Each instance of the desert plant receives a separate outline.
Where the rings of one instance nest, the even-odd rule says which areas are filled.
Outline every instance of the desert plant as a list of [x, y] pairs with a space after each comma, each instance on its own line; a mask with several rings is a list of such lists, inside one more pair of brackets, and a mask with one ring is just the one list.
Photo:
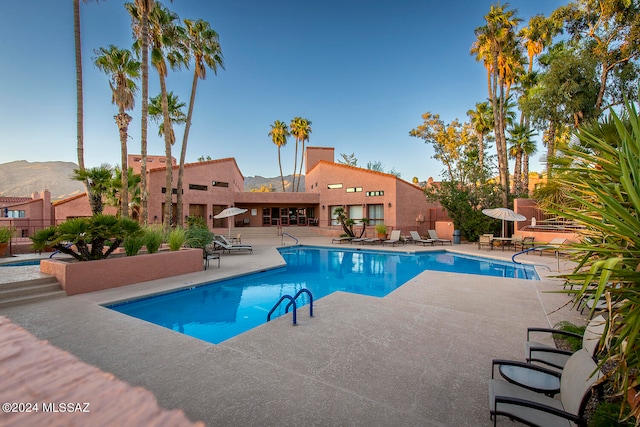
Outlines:
[[145, 229], [145, 234], [144, 239], [148, 254], [157, 253], [164, 240], [164, 234], [162, 228], [155, 226], [150, 226]]
[[145, 239], [144, 235], [140, 234], [136, 234], [127, 237], [124, 239], [123, 244], [124, 249], [127, 256], [134, 256], [138, 254], [140, 250], [145, 244]]
[[376, 233], [379, 235], [382, 235], [387, 233], [387, 228], [385, 224], [381, 223], [377, 224], [376, 224], [374, 228]]
[[207, 229], [207, 224], [206, 220], [202, 217], [196, 216], [188, 216], [186, 221], [188, 229], [195, 228], [202, 228]]
[[[551, 212], [572, 220], [583, 226], [580, 243], [571, 246], [578, 256], [579, 264], [573, 273], [565, 277], [574, 290], [576, 302], [586, 298], [597, 301], [603, 298], [608, 302], [609, 322], [604, 341], [607, 345], [602, 364], [610, 360], [616, 366], [612, 375], [617, 393], [626, 396], [628, 390], [637, 384], [640, 370], [640, 343], [638, 336], [640, 325], [640, 232], [640, 154], [640, 118], [634, 104], [626, 100], [621, 116], [611, 111], [611, 120], [615, 125], [617, 136], [613, 143], [596, 131], [598, 124], [584, 127], [577, 132], [576, 144], [560, 150], [565, 163], [559, 167], [555, 178], [560, 181], [565, 197], [571, 202], [553, 206]], [[636, 420], [640, 414], [640, 407], [632, 408]]]
[[126, 237], [137, 233], [140, 229], [139, 223], [127, 218], [116, 218], [115, 216], [98, 214], [87, 218], [74, 218], [57, 225], [37, 231], [32, 238], [34, 250], [42, 250], [49, 247], [71, 256], [80, 261], [98, 260], [107, 258], [113, 251], [119, 247]]
[[182, 247], [185, 242], [185, 230], [181, 227], [176, 227], [170, 231], [168, 238], [168, 244], [171, 251], [178, 251]]
[[13, 236], [15, 231], [12, 227], [4, 226], [0, 226], [0, 243], [9, 243], [9, 242]]
[[191, 227], [186, 230], [185, 235], [185, 241], [187, 245], [192, 248], [203, 248], [213, 240], [214, 234], [205, 227], [204, 228], [198, 227]]

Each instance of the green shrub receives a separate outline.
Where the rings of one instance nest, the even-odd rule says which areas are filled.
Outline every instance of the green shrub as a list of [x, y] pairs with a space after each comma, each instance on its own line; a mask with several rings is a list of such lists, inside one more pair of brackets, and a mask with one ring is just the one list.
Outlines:
[[149, 254], [157, 253], [164, 239], [164, 234], [161, 228], [154, 226], [150, 226], [145, 230], [145, 234], [144, 238], [146, 247]]
[[185, 235], [185, 240], [188, 247], [195, 248], [203, 248], [214, 239], [214, 234], [206, 228], [195, 227], [191, 227], [186, 230]]
[[168, 240], [169, 247], [171, 251], [178, 251], [182, 247], [185, 242], [185, 230], [180, 227], [176, 227], [169, 233]]
[[202, 228], [206, 229], [208, 228], [206, 220], [202, 217], [194, 216], [189, 216], [186, 221], [187, 223], [188, 228]]
[[[556, 324], [555, 328], [565, 331], [575, 333], [580, 335], [584, 335], [585, 330], [587, 326], [578, 326], [567, 321], [563, 321]], [[580, 350], [582, 347], [582, 338], [569, 337], [564, 335], [555, 334], [553, 335], [554, 339], [561, 339], [567, 342], [573, 352]]]
[[611, 427], [626, 426], [630, 427], [634, 426], [634, 423], [630, 421], [620, 421], [621, 402], [600, 401], [597, 405], [596, 409], [591, 416], [588, 423], [588, 427]]
[[145, 244], [145, 235], [136, 235], [129, 236], [123, 240], [123, 245], [124, 249], [127, 256], [134, 256], [138, 254], [140, 250]]
[[1, 228], [0, 226], [0, 243], [9, 243], [9, 242], [13, 236], [14, 232], [14, 229], [6, 226], [2, 226]]

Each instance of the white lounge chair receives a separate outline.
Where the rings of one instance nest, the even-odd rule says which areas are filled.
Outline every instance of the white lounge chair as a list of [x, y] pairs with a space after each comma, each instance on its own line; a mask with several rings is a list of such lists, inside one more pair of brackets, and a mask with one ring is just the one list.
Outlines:
[[408, 232], [410, 233], [412, 239], [411, 241], [416, 244], [421, 242], [425, 247], [428, 243], [432, 246], [433, 246], [435, 241], [432, 239], [423, 239], [419, 234], [417, 231], [412, 231]]
[[332, 243], [337, 243], [335, 242], [341, 243], [353, 241], [351, 240], [354, 238], [350, 237], [338, 237], [332, 239]]
[[397, 244], [402, 243], [400, 239], [401, 237], [401, 230], [392, 230], [389, 239], [382, 242], [383, 246], [387, 244], [392, 244], [394, 247], [396, 243]]
[[548, 244], [535, 247], [534, 246], [534, 250], [539, 252], [541, 257], [544, 251], [551, 251], [557, 255], [562, 245], [566, 244], [567, 238], [558, 237], [560, 238], [555, 238], [551, 240]]
[[221, 249], [223, 252], [226, 251], [229, 253], [232, 251], [240, 251], [244, 250], [248, 251], [252, 253], [252, 245], [240, 244], [234, 245], [229, 242], [225, 237], [221, 235], [217, 235], [214, 240], [214, 244], [217, 249]]
[[442, 245], [444, 245], [444, 243], [448, 243], [448, 244], [452, 245], [452, 241], [450, 240], [444, 239], [440, 239], [437, 234], [436, 230], [428, 230], [428, 231], [430, 238], [430, 239], [434, 240], [434, 243], [439, 243]]

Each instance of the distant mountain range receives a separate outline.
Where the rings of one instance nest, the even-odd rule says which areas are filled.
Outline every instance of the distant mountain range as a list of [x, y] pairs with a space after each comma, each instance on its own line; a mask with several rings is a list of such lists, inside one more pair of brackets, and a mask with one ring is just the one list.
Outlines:
[[[59, 200], [85, 192], [83, 183], [72, 179], [73, 170], [77, 168], [76, 163], [55, 161], [49, 162], [29, 162], [23, 160], [0, 164], [0, 197], [28, 197], [47, 188], [51, 192], [52, 201]], [[259, 190], [263, 186], [267, 188], [271, 187], [278, 192], [282, 191], [281, 177], [268, 178], [257, 176], [252, 177], [245, 177], [245, 191]], [[285, 191], [291, 191], [292, 175], [286, 175], [285, 180]], [[304, 175], [302, 179], [299, 190], [304, 191]]]

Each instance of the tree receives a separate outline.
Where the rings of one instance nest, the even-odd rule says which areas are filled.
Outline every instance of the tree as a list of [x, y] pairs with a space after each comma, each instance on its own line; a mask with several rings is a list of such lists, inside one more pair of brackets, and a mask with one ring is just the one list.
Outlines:
[[277, 120], [271, 125], [271, 130], [268, 135], [271, 137], [273, 143], [277, 146], [278, 150], [278, 160], [282, 185], [282, 191], [285, 192], [285, 186], [282, 168], [281, 159], [281, 148], [287, 144], [287, 140], [290, 135], [289, 129], [285, 123], [281, 121]]
[[356, 158], [354, 153], [348, 155], [344, 153], [340, 153], [341, 159], [338, 159], [337, 163], [346, 165], [351, 166], [357, 167], [357, 163], [358, 159]]
[[[179, 101], [178, 96], [173, 93], [171, 90], [167, 95], [167, 102], [170, 119], [172, 123], [181, 124], [186, 123], [186, 116], [183, 111], [185, 103]], [[158, 94], [158, 95], [150, 99], [149, 108], [149, 115], [153, 122], [158, 124], [158, 136], [164, 136], [165, 127], [164, 124], [164, 114], [162, 106], [162, 94]], [[175, 144], [176, 137], [172, 127], [171, 129], [170, 140]]]
[[193, 112], [198, 81], [206, 79], [207, 66], [217, 75], [217, 67], [224, 69], [224, 63], [219, 42], [218, 34], [211, 28], [209, 23], [201, 19], [196, 21], [185, 19], [184, 23], [186, 27], [187, 40], [187, 44], [190, 54], [194, 60], [194, 72], [187, 116], [185, 126], [178, 171], [177, 194], [177, 209], [178, 223], [181, 224], [183, 215], [182, 194], [184, 167], [189, 133]]
[[373, 162], [369, 161], [367, 164], [366, 168], [369, 170], [375, 171], [378, 172], [383, 172], [384, 174], [384, 165], [382, 162], [378, 161]]
[[208, 161], [212, 160], [211, 156], [207, 155], [207, 156], [202, 155], [196, 159], [198, 160], [196, 161], [201, 162]]
[[134, 95], [137, 88], [135, 80], [139, 79], [140, 63], [134, 60], [130, 51], [111, 45], [107, 48], [100, 48], [94, 51], [96, 55], [94, 62], [99, 69], [110, 76], [109, 84], [112, 91], [112, 103], [116, 104], [119, 110], [115, 120], [119, 130], [121, 147], [121, 217], [128, 217], [129, 213], [127, 144], [129, 124], [132, 118], [125, 112], [133, 109], [135, 101]]
[[147, 141], [148, 119], [148, 69], [149, 62], [148, 58], [149, 46], [149, 15], [154, 10], [155, 4], [155, 0], [134, 0], [134, 3], [125, 3], [125, 7], [128, 11], [132, 19], [132, 24], [133, 34], [136, 41], [134, 44], [134, 49], [141, 59], [142, 84], [141, 91], [142, 100], [141, 103], [141, 186], [142, 190], [141, 199], [141, 220], [143, 224], [148, 224], [148, 205], [147, 176]]
[[[299, 191], [300, 177], [302, 175], [302, 171], [304, 154], [304, 147], [305, 141], [309, 140], [310, 135], [312, 131], [311, 126], [311, 121], [305, 118], [298, 117], [294, 117], [289, 126], [291, 135], [293, 135], [296, 141], [294, 168], [292, 188], [292, 191]], [[302, 142], [300, 172], [298, 176], [297, 187], [296, 186], [296, 172], [297, 166], [298, 146], [298, 142]]]
[[[599, 75], [599, 83], [594, 105], [595, 110], [599, 113], [609, 106], [621, 103], [623, 96], [630, 92], [616, 91], [615, 88], [625, 87], [627, 77], [636, 80], [636, 91], [638, 66], [632, 62], [640, 58], [640, 5], [637, 1], [603, 0], [576, 0], [555, 10], [551, 15], [550, 19], [558, 25], [563, 25], [567, 32], [573, 45], [581, 48], [598, 63]], [[611, 79], [617, 72], [617, 77], [623, 77], [622, 81], [618, 80], [617, 84], [611, 84]]]
[[[116, 207], [119, 213], [119, 217], [122, 210], [122, 171], [120, 167], [116, 166], [113, 171], [113, 176], [105, 194], [106, 204]], [[140, 213], [141, 193], [140, 183], [141, 179], [140, 175], [134, 174], [132, 168], [129, 166], [127, 175], [128, 181], [127, 189], [129, 196], [129, 204], [132, 217], [139, 217]]]
[[482, 60], [488, 73], [489, 98], [491, 102], [494, 116], [494, 129], [500, 181], [503, 193], [502, 202], [504, 207], [508, 207], [509, 195], [509, 177], [507, 151], [505, 133], [505, 105], [509, 95], [509, 90], [522, 66], [520, 47], [515, 31], [516, 27], [521, 20], [515, 16], [515, 10], [507, 10], [508, 5], [497, 4], [490, 7], [489, 13], [485, 15], [486, 25], [475, 29], [475, 33], [477, 38], [471, 49], [471, 54], [475, 54], [477, 60]]
[[467, 115], [476, 134], [478, 143], [479, 162], [481, 169], [484, 165], [484, 155], [486, 147], [485, 146], [485, 138], [489, 137], [494, 128], [494, 120], [491, 106], [487, 101], [475, 104], [475, 110], [468, 110]]
[[85, 182], [89, 185], [90, 189], [88, 193], [88, 197], [92, 212], [94, 216], [102, 213], [103, 209], [103, 196], [107, 193], [111, 183], [112, 177], [112, 167], [107, 164], [102, 164], [101, 166], [83, 170], [75, 169], [71, 179], [83, 182]]
[[508, 142], [510, 143], [509, 148], [509, 157], [515, 159], [513, 178], [514, 186], [514, 193], [515, 197], [520, 197], [525, 190], [528, 195], [528, 188], [524, 187], [523, 176], [528, 175], [528, 171], [524, 171], [523, 164], [525, 149], [530, 152], [531, 150], [531, 145], [535, 146], [533, 139], [535, 135], [534, 131], [530, 130], [524, 125], [517, 124], [509, 129], [509, 135]]

